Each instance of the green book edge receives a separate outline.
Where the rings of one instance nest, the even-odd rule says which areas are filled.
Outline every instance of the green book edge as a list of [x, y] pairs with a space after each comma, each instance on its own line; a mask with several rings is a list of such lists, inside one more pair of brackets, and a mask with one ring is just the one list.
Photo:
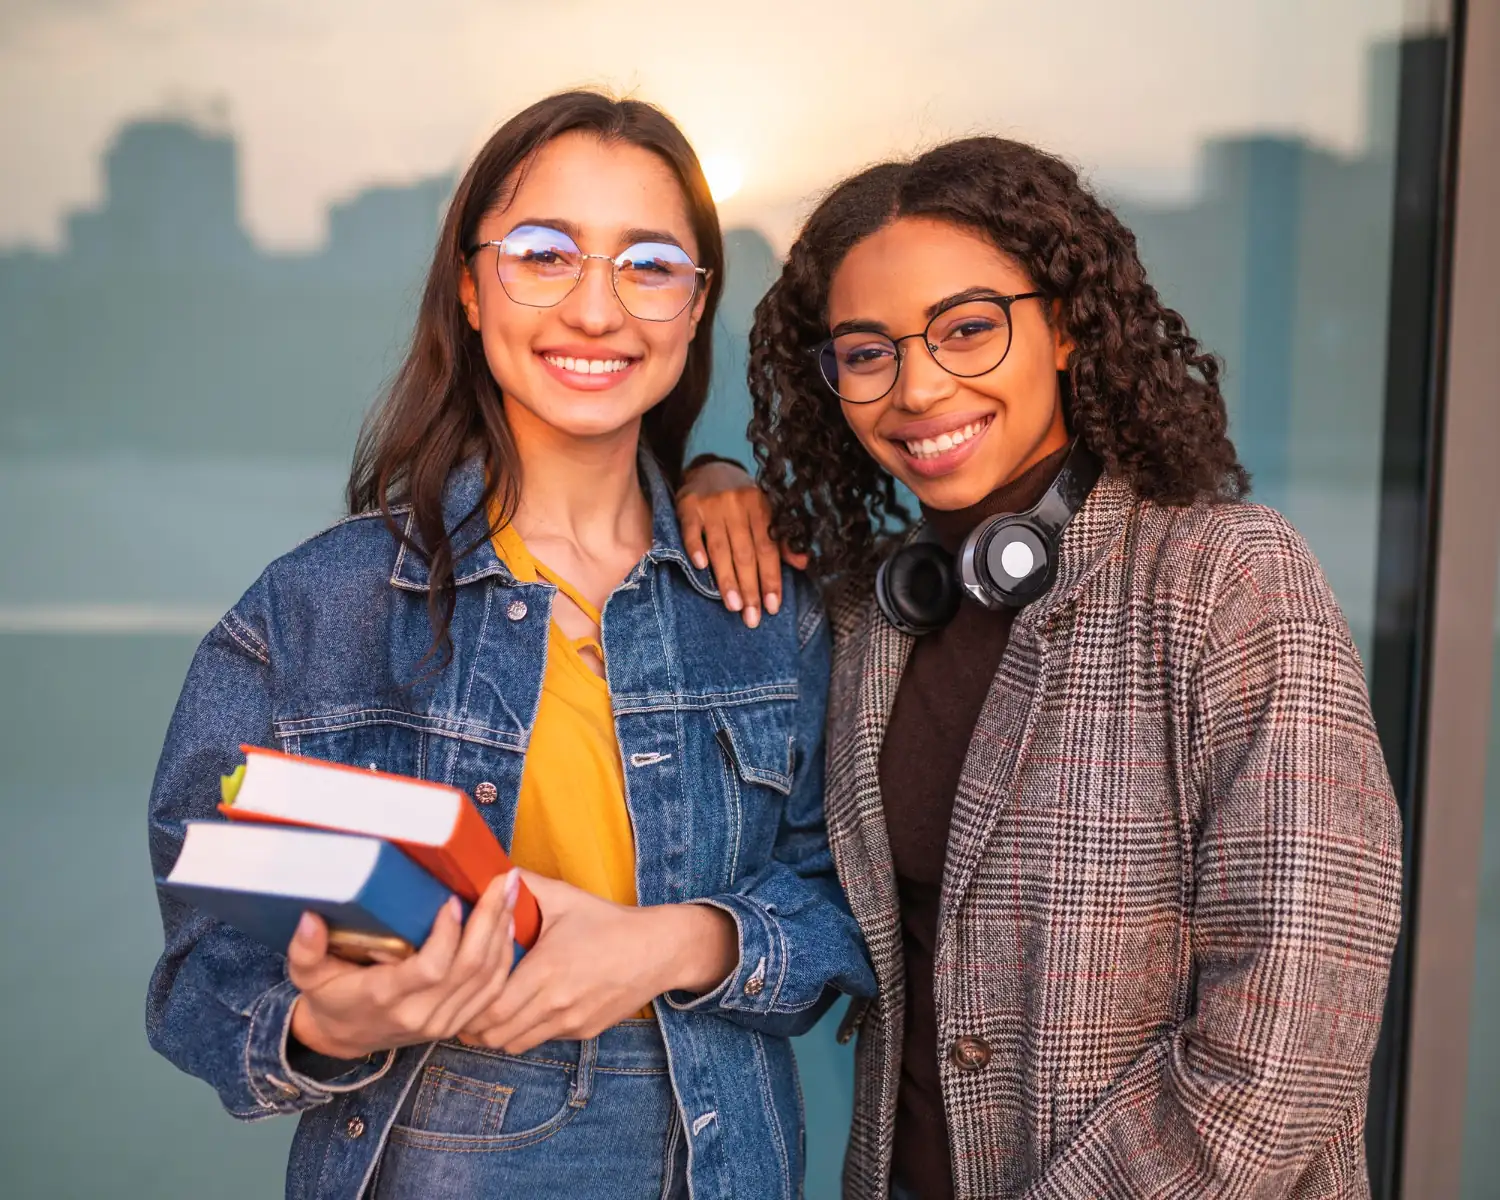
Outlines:
[[242, 784], [245, 772], [245, 764], [241, 764], [229, 775], [221, 777], [221, 793], [222, 803], [226, 806], [232, 806]]

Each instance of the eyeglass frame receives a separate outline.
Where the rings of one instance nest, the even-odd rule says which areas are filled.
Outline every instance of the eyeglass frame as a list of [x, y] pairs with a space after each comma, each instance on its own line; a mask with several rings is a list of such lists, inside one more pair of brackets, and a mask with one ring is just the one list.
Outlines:
[[[558, 306], [574, 291], [582, 279], [587, 260], [600, 259], [609, 262], [614, 269], [610, 272], [611, 291], [625, 313], [635, 319], [657, 323], [664, 323], [676, 320], [692, 306], [711, 273], [709, 268], [699, 266], [688, 257], [694, 271], [694, 285], [682, 307], [670, 316], [658, 318], [641, 316], [632, 311], [618, 292], [619, 260], [632, 247], [628, 246], [615, 256], [584, 252], [578, 247], [579, 263], [578, 269], [568, 290], [549, 304], [536, 304], [519, 299], [511, 294], [500, 271], [499, 259], [497, 254], [496, 278], [508, 298], [513, 302], [524, 306], [544, 309]], [[469, 261], [484, 248], [493, 247], [502, 252], [507, 239], [477, 242], [465, 249], [465, 262]], [[577, 249], [577, 243], [569, 236], [569, 240]], [[553, 230], [566, 236], [565, 231]]]
[[[831, 392], [843, 403], [860, 405], [874, 403], [884, 399], [895, 389], [905, 357], [901, 349], [901, 342], [920, 337], [934, 363], [953, 377], [967, 379], [979, 378], [997, 369], [1007, 358], [1014, 341], [1014, 333], [1010, 311], [1012, 305], [1017, 301], [1034, 298], [1045, 299], [1047, 294], [1039, 290], [1007, 295], [966, 295], [952, 300], [934, 312], [922, 331], [897, 337], [869, 330], [890, 342], [896, 351], [896, 369], [889, 387], [879, 395], [867, 400], [852, 400], [843, 396], [828, 378], [820, 362], [822, 356], [838, 338], [830, 336], [809, 351], [819, 375]], [[927, 338], [932, 325], [946, 313], [959, 306], [976, 302], [986, 302], [998, 305], [1004, 314], [1009, 332], [1006, 350], [992, 366], [971, 375], [965, 375], [950, 368], [937, 358], [938, 347]]]

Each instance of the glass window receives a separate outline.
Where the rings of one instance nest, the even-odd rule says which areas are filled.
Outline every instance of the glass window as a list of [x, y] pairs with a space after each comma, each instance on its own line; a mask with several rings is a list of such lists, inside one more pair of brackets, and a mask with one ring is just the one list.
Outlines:
[[[1040, 142], [1079, 163], [1133, 225], [1162, 293], [1225, 358], [1235, 434], [1264, 500], [1282, 509], [1309, 536], [1368, 655], [1373, 622], [1397, 86], [1405, 0], [1124, 5], [1086, 0], [1066, 8], [960, 0], [935, 11], [879, 0], [855, 8], [780, 0], [737, 6], [661, 0], [648, 16], [603, 0], [522, 5], [272, 0], [232, 5], [150, 0], [64, 5], [12, 0], [0, 15], [0, 710], [0, 893], [18, 919], [0, 937], [9, 982], [0, 1052], [25, 1078], [0, 1125], [0, 1154], [17, 1194], [266, 1195], [277, 1189], [289, 1124], [233, 1128], [204, 1089], [153, 1057], [140, 1034], [144, 976], [161, 944], [142, 831], [145, 797], [168, 714], [195, 642], [269, 560], [336, 517], [357, 423], [399, 357], [439, 213], [458, 169], [497, 121], [543, 93], [580, 82], [606, 84], [658, 102], [681, 120], [703, 155], [720, 201], [731, 255], [711, 399], [697, 446], [746, 455], [745, 335], [751, 315], [812, 196], [859, 165], [952, 136], [987, 130]], [[799, 1046], [808, 1106], [809, 1196], [834, 1196], [848, 1114], [850, 1057], [827, 1024]]]

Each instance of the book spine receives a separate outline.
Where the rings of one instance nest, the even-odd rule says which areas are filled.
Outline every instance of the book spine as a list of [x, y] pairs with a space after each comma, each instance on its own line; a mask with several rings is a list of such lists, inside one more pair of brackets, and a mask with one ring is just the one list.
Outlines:
[[[460, 806], [460, 815], [447, 846], [457, 868], [476, 886], [476, 897], [495, 876], [510, 871], [513, 863], [471, 800], [465, 795]], [[540, 931], [542, 917], [533, 893], [522, 882], [515, 905], [515, 938], [521, 949], [528, 949], [535, 943]]]

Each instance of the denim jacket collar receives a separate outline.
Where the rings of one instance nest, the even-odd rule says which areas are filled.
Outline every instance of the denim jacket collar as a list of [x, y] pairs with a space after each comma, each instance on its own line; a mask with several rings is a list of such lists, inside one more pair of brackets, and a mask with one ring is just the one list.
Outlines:
[[[489, 536], [486, 515], [478, 510], [484, 487], [484, 459], [476, 455], [462, 462], [449, 477], [443, 496], [443, 519], [456, 547], [468, 547], [455, 566], [455, 586], [463, 586], [494, 575], [510, 586], [518, 582], [496, 554]], [[675, 563], [696, 591], [714, 600], [721, 598], [710, 569], [698, 570], [689, 559], [683, 545], [672, 492], [652, 452], [642, 443], [637, 457], [652, 511], [652, 546], [633, 575], [643, 574], [645, 563]], [[427, 560], [404, 542], [399, 548], [389, 583], [408, 591], [426, 592], [430, 586]], [[408, 538], [420, 543], [414, 516], [407, 505], [394, 510]]]

